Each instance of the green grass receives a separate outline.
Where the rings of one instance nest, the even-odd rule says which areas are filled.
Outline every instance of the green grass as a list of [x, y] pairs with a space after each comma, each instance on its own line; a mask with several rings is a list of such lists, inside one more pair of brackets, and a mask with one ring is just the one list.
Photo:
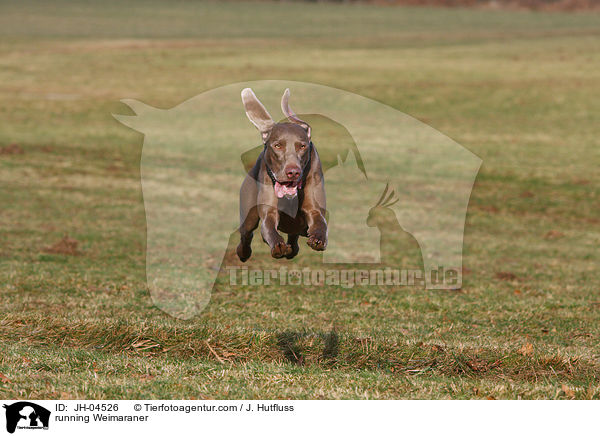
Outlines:
[[[225, 3], [140, 1], [123, 7], [119, 2], [60, 2], [0, 2], [0, 147], [18, 144], [23, 154], [0, 154], [0, 374], [1, 398], [600, 398], [600, 330], [599, 263], [600, 215], [598, 211], [600, 139], [597, 115], [600, 111], [600, 64], [598, 15], [410, 8], [294, 3]], [[115, 121], [110, 113], [130, 113], [118, 100], [132, 97], [166, 109], [206, 90], [234, 82], [272, 78], [314, 82], [352, 91], [385, 103], [432, 125], [484, 159], [472, 195], [466, 224], [464, 288], [459, 292], [376, 288], [216, 287], [206, 311], [191, 321], [175, 320], [154, 307], [145, 283], [145, 218], [138, 170], [143, 137]], [[80, 256], [65, 256], [44, 252], [66, 233], [79, 241]], [[302, 249], [299, 261], [311, 262], [308, 250]]]

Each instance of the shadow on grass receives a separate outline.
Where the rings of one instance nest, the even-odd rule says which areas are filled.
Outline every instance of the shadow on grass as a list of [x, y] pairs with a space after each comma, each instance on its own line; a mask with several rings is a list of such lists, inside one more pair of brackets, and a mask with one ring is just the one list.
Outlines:
[[[302, 354], [301, 340], [314, 336], [314, 334], [286, 331], [277, 335], [277, 344], [286, 359], [290, 362], [299, 365], [305, 365], [305, 360]], [[322, 362], [334, 363], [339, 353], [339, 335], [333, 330], [328, 333], [320, 333], [316, 335], [325, 343], [319, 360]]]

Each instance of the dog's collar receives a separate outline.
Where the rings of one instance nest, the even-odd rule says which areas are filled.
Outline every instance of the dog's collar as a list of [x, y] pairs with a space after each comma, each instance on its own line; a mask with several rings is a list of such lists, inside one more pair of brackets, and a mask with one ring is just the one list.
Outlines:
[[[298, 189], [303, 189], [307, 173], [306, 169], [310, 169], [312, 150], [313, 152], [313, 145], [312, 141], [309, 142], [308, 153], [309, 153], [307, 162], [303, 169], [302, 182], [298, 185]], [[268, 175], [272, 182], [274, 186], [277, 181], [274, 174], [265, 161], [265, 167]], [[264, 152], [267, 148], [267, 143], [264, 143]]]

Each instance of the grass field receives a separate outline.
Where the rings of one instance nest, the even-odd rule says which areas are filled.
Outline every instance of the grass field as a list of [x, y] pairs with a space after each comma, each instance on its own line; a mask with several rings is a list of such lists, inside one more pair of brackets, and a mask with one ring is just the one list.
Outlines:
[[[600, 15], [387, 7], [299, 3], [136, 2], [53, 1], [0, 2], [0, 398], [188, 398], [391, 399], [408, 398], [511, 399], [600, 399], [600, 227], [599, 198], [600, 126]], [[115, 121], [111, 113], [131, 114], [119, 99], [132, 98], [166, 109], [204, 91], [235, 81], [281, 79], [320, 83], [376, 99], [429, 124], [484, 159], [470, 200], [464, 244], [464, 286], [459, 292], [377, 288], [217, 287], [204, 313], [188, 322], [172, 318], [153, 306], [145, 281], [146, 226], [139, 171], [143, 136]], [[51, 249], [66, 234], [79, 243], [73, 256]]]

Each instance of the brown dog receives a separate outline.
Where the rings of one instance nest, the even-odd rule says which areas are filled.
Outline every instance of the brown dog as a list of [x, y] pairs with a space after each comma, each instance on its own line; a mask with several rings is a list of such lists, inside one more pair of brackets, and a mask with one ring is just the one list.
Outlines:
[[[261, 222], [260, 230], [264, 241], [270, 246], [272, 258], [293, 258], [299, 251], [298, 241], [299, 235], [308, 237], [307, 244], [314, 250], [321, 251], [325, 249], [327, 244], [327, 224], [325, 218], [326, 203], [323, 173], [318, 153], [311, 140], [311, 128], [307, 123], [299, 119], [289, 106], [289, 88], [284, 92], [281, 103], [282, 109], [289, 122], [275, 123], [265, 108], [249, 87], [241, 92], [242, 99], [247, 116], [261, 133], [264, 149], [243, 182], [240, 192], [240, 232], [241, 240], [237, 248], [237, 254], [241, 261], [245, 261], [252, 255], [251, 244], [254, 231]], [[288, 234], [287, 244], [278, 230]]]

